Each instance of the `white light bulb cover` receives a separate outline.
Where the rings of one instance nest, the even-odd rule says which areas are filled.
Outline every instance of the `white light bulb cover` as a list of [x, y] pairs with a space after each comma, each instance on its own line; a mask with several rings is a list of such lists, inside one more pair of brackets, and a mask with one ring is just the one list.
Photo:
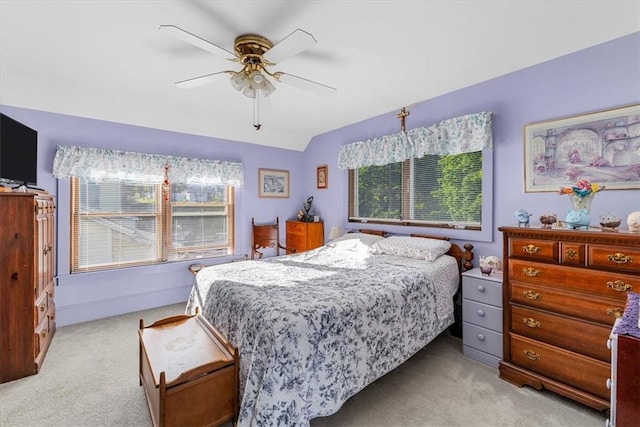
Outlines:
[[264, 84], [262, 90], [262, 96], [267, 97], [271, 94], [276, 90], [276, 88], [269, 80], [265, 78], [264, 80]]
[[257, 90], [249, 86], [247, 86], [242, 90], [242, 94], [250, 98], [255, 98], [256, 96]]
[[249, 77], [243, 72], [239, 72], [235, 74], [230, 78], [230, 81], [232, 85], [236, 90], [241, 91], [247, 87], [250, 83]]

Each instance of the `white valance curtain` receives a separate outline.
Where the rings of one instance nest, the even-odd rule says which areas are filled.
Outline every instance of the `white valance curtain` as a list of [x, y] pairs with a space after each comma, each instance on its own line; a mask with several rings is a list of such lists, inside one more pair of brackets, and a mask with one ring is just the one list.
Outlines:
[[347, 144], [341, 147], [338, 157], [338, 167], [342, 169], [355, 169], [365, 166], [375, 165], [379, 166], [403, 161], [412, 158], [418, 158], [428, 155], [460, 154], [467, 152], [480, 151], [486, 148], [492, 148], [492, 112], [480, 112], [446, 120], [428, 127], [415, 128], [408, 131], [363, 141]]
[[116, 179], [150, 183], [162, 183], [165, 178], [165, 168], [170, 182], [180, 184], [197, 184], [243, 186], [244, 176], [242, 163], [154, 154], [141, 153], [97, 148], [89, 148], [73, 146], [62, 146], [58, 145], [54, 159], [53, 174], [55, 178], [78, 177], [89, 178], [93, 180]]

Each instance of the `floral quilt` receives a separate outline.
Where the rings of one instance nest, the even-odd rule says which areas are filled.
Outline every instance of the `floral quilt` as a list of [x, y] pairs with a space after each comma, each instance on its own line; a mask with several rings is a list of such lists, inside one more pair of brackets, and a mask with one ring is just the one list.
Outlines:
[[299, 254], [206, 267], [197, 274], [187, 308], [192, 313], [199, 305], [204, 316], [239, 350], [240, 368], [240, 408], [238, 426], [308, 426], [310, 419], [335, 413], [348, 398], [402, 363], [427, 344], [453, 322], [453, 298], [458, 286], [458, 267], [455, 258], [444, 255], [431, 262], [391, 255], [373, 255], [359, 241], [344, 241]]

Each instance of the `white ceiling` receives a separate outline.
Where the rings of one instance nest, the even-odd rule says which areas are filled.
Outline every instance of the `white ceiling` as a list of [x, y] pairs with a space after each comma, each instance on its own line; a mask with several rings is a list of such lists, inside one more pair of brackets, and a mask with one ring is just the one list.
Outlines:
[[[313, 136], [588, 47], [640, 30], [640, 1], [498, 0], [486, 1], [284, 1], [70, 0], [0, 0], [0, 104], [292, 149], [303, 150]], [[299, 27], [314, 35], [317, 45], [269, 69], [280, 70], [338, 88], [338, 94], [330, 99], [280, 83], [270, 99], [270, 107], [261, 109], [262, 128], [257, 132], [252, 125], [252, 101], [238, 93], [226, 80], [191, 89], [177, 88], [174, 82], [228, 69], [239, 69], [238, 64], [160, 33], [160, 24], [173, 24], [230, 51], [236, 36], [252, 32], [268, 38], [275, 44]]]

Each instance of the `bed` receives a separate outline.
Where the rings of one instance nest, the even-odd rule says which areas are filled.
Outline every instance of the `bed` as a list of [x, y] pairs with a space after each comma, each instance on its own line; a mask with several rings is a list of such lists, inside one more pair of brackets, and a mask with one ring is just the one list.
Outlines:
[[189, 314], [198, 309], [240, 352], [240, 402], [238, 426], [286, 425], [308, 426], [310, 419], [335, 413], [347, 399], [404, 362], [450, 326], [454, 320], [453, 298], [459, 287], [461, 269], [470, 268], [473, 255], [469, 243], [463, 250], [445, 240], [411, 236], [391, 236], [386, 237], [360, 232], [343, 236], [316, 249], [298, 254], [205, 267], [197, 273], [186, 310]]

